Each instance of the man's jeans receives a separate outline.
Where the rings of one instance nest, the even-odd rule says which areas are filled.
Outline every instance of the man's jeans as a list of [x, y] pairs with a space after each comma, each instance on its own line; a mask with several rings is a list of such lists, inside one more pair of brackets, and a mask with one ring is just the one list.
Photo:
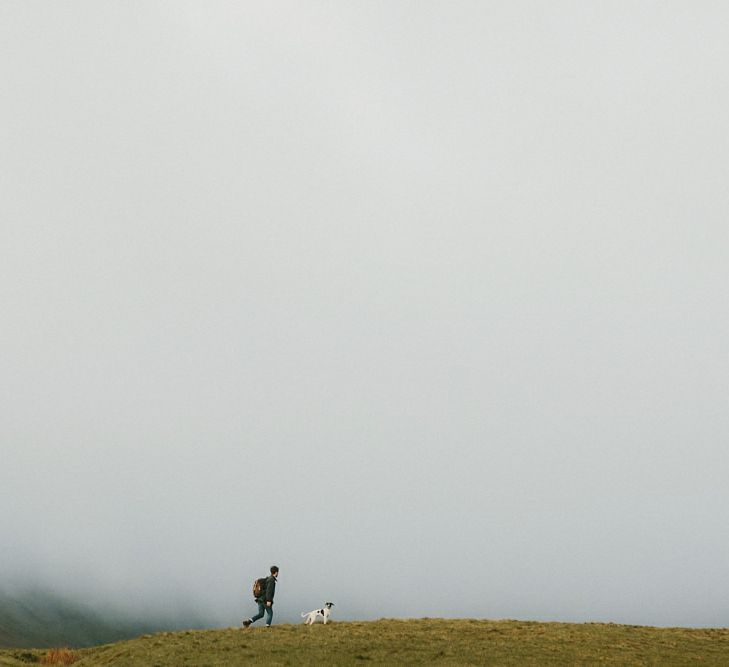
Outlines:
[[267, 616], [266, 625], [271, 625], [272, 621], [273, 614], [273, 610], [272, 605], [267, 607], [265, 602], [258, 602], [259, 609], [259, 613], [251, 618], [251, 622], [254, 622], [264, 617], [264, 612]]

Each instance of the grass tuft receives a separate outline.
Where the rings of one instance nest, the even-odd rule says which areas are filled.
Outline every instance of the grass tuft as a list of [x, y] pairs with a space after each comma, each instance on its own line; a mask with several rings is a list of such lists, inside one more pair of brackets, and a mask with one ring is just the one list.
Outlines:
[[40, 664], [53, 665], [67, 665], [72, 664], [80, 658], [78, 653], [67, 648], [55, 648], [50, 650], [40, 658]]

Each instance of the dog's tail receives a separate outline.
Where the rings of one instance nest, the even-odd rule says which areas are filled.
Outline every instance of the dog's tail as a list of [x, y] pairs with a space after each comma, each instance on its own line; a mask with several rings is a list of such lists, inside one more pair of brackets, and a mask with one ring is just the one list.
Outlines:
[[302, 618], [304, 618], [308, 616], [309, 612], [302, 612], [301, 615]]

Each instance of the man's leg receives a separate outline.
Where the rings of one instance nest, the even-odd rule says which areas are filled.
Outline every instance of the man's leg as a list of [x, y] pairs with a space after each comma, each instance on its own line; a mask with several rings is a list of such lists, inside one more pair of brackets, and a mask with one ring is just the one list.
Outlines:
[[244, 627], [249, 627], [251, 624], [260, 619], [263, 618], [266, 608], [264, 603], [258, 602], [259, 610], [258, 614], [243, 622]]
[[270, 606], [265, 607], [265, 609], [267, 616], [266, 625], [270, 627], [272, 622], [273, 613], [273, 609], [272, 605]]

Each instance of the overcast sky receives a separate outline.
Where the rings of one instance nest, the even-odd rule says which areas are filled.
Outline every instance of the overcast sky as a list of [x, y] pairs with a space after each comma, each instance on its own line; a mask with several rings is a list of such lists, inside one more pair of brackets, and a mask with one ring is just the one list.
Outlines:
[[729, 368], [728, 9], [724, 2], [208, 2], [22, 2], [0, 3], [0, 461], [2, 573], [139, 607], [188, 598], [219, 623], [235, 623], [253, 610], [249, 587], [274, 562], [282, 568], [276, 606], [281, 620], [333, 600], [338, 617], [456, 616], [696, 625], [729, 624]]

